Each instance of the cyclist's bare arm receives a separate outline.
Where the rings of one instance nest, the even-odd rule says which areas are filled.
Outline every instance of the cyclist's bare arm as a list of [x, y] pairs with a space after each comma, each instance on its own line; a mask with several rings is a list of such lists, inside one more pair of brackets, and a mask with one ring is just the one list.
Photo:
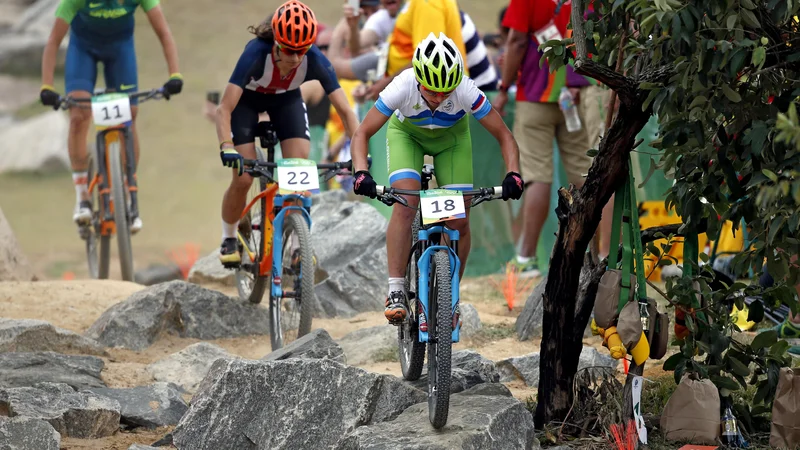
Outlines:
[[368, 162], [368, 148], [370, 138], [387, 122], [389, 118], [374, 107], [372, 107], [356, 131], [352, 139], [351, 146], [351, 156], [353, 164], [353, 172], [369, 169]]
[[42, 85], [52, 86], [54, 82], [54, 75], [58, 50], [69, 29], [70, 25], [62, 18], [56, 18], [44, 50], [42, 58]]
[[329, 98], [337, 113], [342, 119], [346, 135], [352, 139], [355, 132], [359, 126], [358, 119], [355, 114], [348, 101], [343, 89], [342, 87], [330, 93]]
[[230, 143], [229, 147], [233, 147], [231, 140], [231, 115], [237, 104], [243, 92], [242, 88], [234, 84], [229, 83], [226, 87], [219, 105], [216, 111], [216, 125], [219, 143], [222, 143], [226, 141]]
[[177, 47], [160, 5], [158, 5], [149, 10], [146, 14], [151, 25], [160, 41], [168, 67], [170, 76], [176, 74], [180, 73], [179, 66]]
[[519, 147], [511, 132], [506, 125], [497, 111], [493, 108], [486, 116], [479, 120], [479, 123], [488, 131], [492, 134], [499, 143], [501, 148], [501, 152], [509, 172], [513, 172], [520, 173], [519, 160]]

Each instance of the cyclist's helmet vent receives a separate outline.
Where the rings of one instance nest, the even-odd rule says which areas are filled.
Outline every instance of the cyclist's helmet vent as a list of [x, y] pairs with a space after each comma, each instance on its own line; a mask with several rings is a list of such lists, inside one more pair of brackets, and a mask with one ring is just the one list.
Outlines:
[[412, 59], [412, 64], [417, 81], [429, 90], [439, 92], [446, 92], [454, 90], [460, 84], [463, 74], [463, 62], [461, 54], [452, 40], [440, 32], [437, 38], [432, 32], [418, 46]]
[[316, 39], [318, 31], [317, 23], [313, 11], [300, 1], [295, 0], [291, 0], [278, 7], [273, 17], [271, 22], [275, 38], [278, 43], [284, 46], [294, 49], [302, 49], [307, 47], [314, 43]]

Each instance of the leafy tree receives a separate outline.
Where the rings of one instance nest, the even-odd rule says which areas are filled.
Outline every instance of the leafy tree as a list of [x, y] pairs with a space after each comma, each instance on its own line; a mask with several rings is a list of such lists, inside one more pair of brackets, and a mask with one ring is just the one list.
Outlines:
[[[572, 38], [543, 44], [552, 71], [569, 62], [578, 72], [596, 79], [613, 89], [620, 99], [614, 122], [604, 136], [583, 187], [560, 190], [556, 211], [559, 227], [544, 298], [544, 318], [537, 426], [564, 419], [571, 405], [573, 381], [582, 344], [580, 332], [586, 326], [594, 301], [591, 288], [585, 298], [575, 300], [583, 257], [607, 201], [624, 180], [635, 138], [653, 113], [659, 117], [659, 138], [651, 145], [661, 150], [657, 164], [675, 181], [666, 198], [667, 207], [674, 207], [682, 220], [682, 225], [663, 236], [706, 234], [716, 240], [725, 221], [745, 225], [752, 245], [733, 260], [735, 272], [760, 274], [765, 266], [776, 280], [776, 287], [763, 292], [768, 303], [786, 301], [796, 310], [792, 287], [800, 281], [800, 271], [792, 256], [797, 255], [800, 220], [800, 126], [794, 104], [800, 92], [800, 39], [797, 17], [800, 1], [784, 0], [593, 0], [591, 12], [582, 0], [572, 0]], [[688, 370], [710, 377], [725, 393], [750, 383], [759, 386], [758, 400], [771, 402], [777, 368], [786, 364], [786, 346], [769, 333], [747, 345], [735, 342], [727, 305], [735, 292], [755, 293], [756, 287], [720, 285], [708, 266], [696, 267], [693, 275], [668, 284], [666, 295], [674, 306], [688, 311], [689, 336], [681, 343], [681, 352], [666, 364], [679, 375]], [[763, 319], [763, 309], [752, 308], [751, 319]], [[705, 299], [705, 306], [697, 305], [697, 287]], [[651, 244], [650, 251], [661, 257], [661, 251]], [[631, 373], [641, 373], [643, 367], [633, 367]], [[742, 308], [741, 297], [734, 301]]]

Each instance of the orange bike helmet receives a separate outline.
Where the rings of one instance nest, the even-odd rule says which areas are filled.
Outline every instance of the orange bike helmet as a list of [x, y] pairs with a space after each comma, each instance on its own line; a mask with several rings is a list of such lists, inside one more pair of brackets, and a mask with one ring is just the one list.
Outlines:
[[276, 41], [282, 45], [295, 49], [300, 49], [309, 46], [315, 42], [318, 32], [318, 25], [314, 14], [312, 10], [304, 4], [296, 0], [291, 0], [281, 5], [276, 11], [271, 23]]

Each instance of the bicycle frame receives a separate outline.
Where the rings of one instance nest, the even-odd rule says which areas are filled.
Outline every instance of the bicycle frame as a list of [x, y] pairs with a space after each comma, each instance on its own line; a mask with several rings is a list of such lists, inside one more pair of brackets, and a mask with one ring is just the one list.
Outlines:
[[[436, 225], [428, 228], [420, 229], [418, 233], [418, 242], [428, 242], [430, 234], [446, 234], [450, 241], [450, 245], [424, 245], [424, 249], [417, 263], [418, 273], [418, 298], [427, 317], [429, 312], [429, 286], [431, 262], [435, 251], [447, 250], [450, 259], [451, 281], [451, 314], [454, 315], [460, 299], [460, 260], [457, 254], [457, 246], [460, 233], [443, 225]], [[451, 340], [455, 343], [459, 342], [460, 336], [460, 326], [453, 329]], [[418, 334], [419, 342], [427, 343], [429, 339], [428, 332], [419, 330]]]
[[[274, 214], [272, 244], [272, 248], [282, 248], [283, 244], [283, 225], [286, 214], [292, 211], [301, 211], [310, 229], [311, 227], [311, 219], [309, 211], [312, 203], [312, 198], [300, 194], [287, 194], [289, 195], [277, 196], [274, 199], [275, 204], [274, 209], [278, 212]], [[272, 267], [272, 281], [271, 292], [272, 298], [283, 298], [283, 292], [281, 287], [282, 259], [282, 252], [274, 252], [273, 250], [271, 263]], [[293, 205], [284, 207], [284, 201], [293, 201], [301, 200], [303, 206], [297, 206]], [[298, 276], [298, 280], [302, 280], [302, 267], [301, 272]]]
[[108, 152], [111, 146], [116, 143], [120, 145], [124, 142], [124, 151], [121, 155], [125, 162], [124, 172], [127, 178], [128, 190], [130, 197], [130, 207], [123, 205], [127, 210], [129, 216], [137, 216], [138, 208], [138, 189], [135, 176], [135, 158], [133, 146], [133, 135], [129, 126], [125, 125], [113, 126], [99, 129], [96, 140], [96, 150], [97, 172], [90, 182], [88, 190], [91, 195], [94, 188], [99, 188], [100, 204], [102, 211], [100, 218], [100, 231], [102, 236], [110, 236], [116, 233], [116, 225], [113, 218], [113, 214], [116, 207], [110, 197], [111, 188], [108, 173], [109, 157]]

